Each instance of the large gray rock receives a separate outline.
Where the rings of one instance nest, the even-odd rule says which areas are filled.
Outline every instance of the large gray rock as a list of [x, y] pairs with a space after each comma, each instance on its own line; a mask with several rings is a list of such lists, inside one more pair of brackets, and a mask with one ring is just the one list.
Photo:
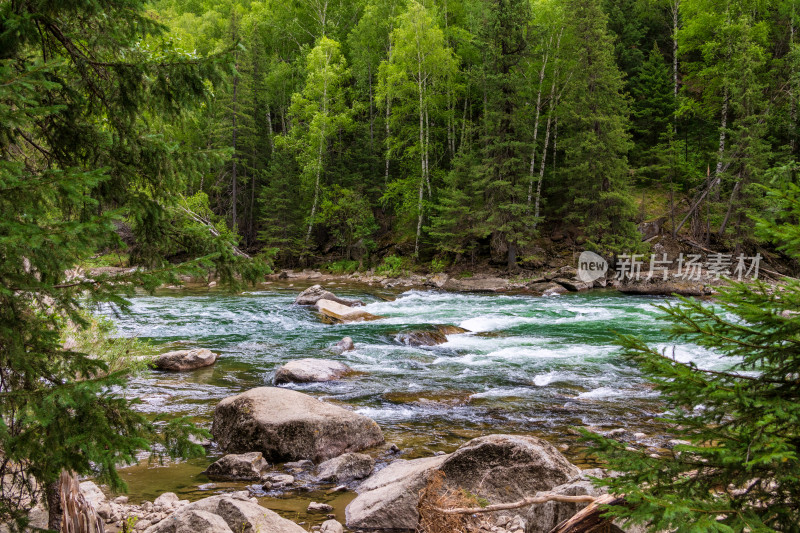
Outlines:
[[417, 509], [419, 493], [435, 471], [444, 472], [446, 486], [455, 489], [464, 489], [494, 504], [512, 502], [565, 483], [579, 475], [580, 470], [565, 459], [558, 450], [545, 441], [533, 437], [510, 435], [492, 435], [471, 440], [452, 454], [409, 461], [397, 461], [366, 480], [357, 489], [358, 495], [346, 508], [347, 526], [352, 529], [361, 528], [415, 530], [419, 519]]
[[209, 466], [205, 473], [210, 479], [219, 480], [242, 480], [246, 481], [255, 480], [260, 480], [267, 470], [269, 466], [261, 452], [251, 452], [243, 454], [228, 454], [218, 460]]
[[231, 529], [222, 517], [205, 511], [197, 510], [191, 510], [184, 513], [178, 513], [165, 520], [174, 522], [174, 527], [171, 531], [174, 533], [233, 533]]
[[410, 460], [398, 460], [367, 479], [356, 489], [359, 495], [346, 507], [346, 525], [351, 529], [398, 529], [412, 530], [416, 529], [419, 519], [417, 508], [420, 492], [425, 486], [429, 478], [442, 464], [448, 455]]
[[353, 308], [331, 300], [321, 299], [316, 302], [315, 306], [322, 315], [339, 322], [356, 322], [376, 320], [384, 317], [371, 314], [359, 308]]
[[168, 352], [160, 355], [153, 360], [153, 365], [160, 370], [179, 371], [183, 371], [192, 370], [212, 365], [216, 362], [218, 355], [207, 349], [202, 349], [180, 350]]
[[[282, 518], [276, 513], [259, 505], [255, 500], [248, 497], [246, 491], [209, 497], [181, 507], [168, 517], [146, 529], [144, 533], [227, 533], [232, 531], [238, 533], [305, 533], [305, 529], [287, 519]], [[187, 529], [192, 526], [196, 529]]]
[[380, 444], [385, 440], [377, 423], [364, 416], [296, 391], [275, 387], [260, 387], [222, 400], [216, 407], [211, 431], [220, 448], [227, 453], [241, 453], [259, 450], [269, 462], [280, 462], [308, 459], [318, 463], [345, 453], [358, 451]]
[[273, 379], [273, 384], [319, 382], [323, 382], [337, 380], [352, 372], [350, 368], [342, 363], [336, 361], [308, 358], [293, 360], [282, 366], [277, 370]]
[[481, 437], [471, 440], [450, 455], [440, 469], [446, 475], [446, 484], [454, 488], [463, 488], [494, 503], [504, 503], [516, 501], [524, 497], [565, 483], [579, 474], [580, 470], [572, 464], [553, 446], [544, 440], [528, 436], [500, 434]]
[[347, 483], [359, 479], [365, 478], [371, 474], [375, 464], [374, 459], [368, 455], [357, 453], [347, 453], [328, 460], [319, 465], [317, 473], [317, 477], [323, 481], [334, 481], [338, 483]]
[[346, 306], [363, 305], [363, 302], [355, 300], [348, 300], [338, 297], [331, 292], [326, 290], [320, 285], [315, 285], [306, 289], [299, 294], [296, 299], [295, 304], [302, 305], [313, 306], [321, 299], [332, 301]]

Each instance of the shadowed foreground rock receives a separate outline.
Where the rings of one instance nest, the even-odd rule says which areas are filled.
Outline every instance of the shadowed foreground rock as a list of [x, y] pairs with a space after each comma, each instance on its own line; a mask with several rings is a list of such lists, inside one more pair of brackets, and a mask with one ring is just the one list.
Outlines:
[[193, 349], [189, 350], [180, 350], [168, 352], [157, 356], [153, 362], [153, 366], [160, 370], [177, 371], [186, 371], [213, 365], [219, 356], [207, 349]]
[[323, 382], [336, 380], [341, 378], [352, 371], [349, 367], [340, 362], [321, 359], [304, 358], [292, 361], [282, 366], [277, 370], [273, 379], [274, 384], [318, 382]]
[[382, 443], [384, 439], [380, 428], [374, 421], [364, 416], [296, 391], [274, 387], [260, 387], [222, 400], [216, 407], [211, 431], [221, 450], [231, 453], [261, 451], [267, 460], [274, 463], [304, 459], [321, 462], [348, 452], [356, 452]]
[[282, 518], [276, 513], [259, 505], [255, 498], [249, 498], [246, 492], [229, 494], [209, 497], [184, 506], [162, 520], [146, 529], [144, 533], [268, 533], [306, 533], [305, 529], [289, 520]]
[[526, 496], [564, 484], [579, 475], [580, 470], [564, 458], [562, 454], [546, 441], [533, 437], [510, 435], [491, 435], [471, 440], [452, 454], [409, 461], [397, 461], [366, 480], [357, 489], [359, 496], [350, 503], [346, 510], [348, 528], [413, 530], [418, 526], [419, 517], [417, 509], [419, 493], [435, 471], [444, 472], [446, 486], [453, 488], [462, 488], [494, 504], [518, 501]]

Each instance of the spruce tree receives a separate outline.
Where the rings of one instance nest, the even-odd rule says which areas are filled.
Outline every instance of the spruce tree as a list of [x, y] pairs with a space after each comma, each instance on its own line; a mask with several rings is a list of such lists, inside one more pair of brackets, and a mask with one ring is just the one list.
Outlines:
[[[610, 508], [610, 514], [638, 523], [648, 524], [651, 531], [699, 532], [800, 531], [800, 314], [800, 281], [788, 277], [777, 288], [761, 283], [734, 283], [718, 293], [716, 305], [689, 299], [662, 306], [674, 339], [714, 351], [728, 364], [725, 370], [707, 370], [675, 359], [669, 350], [662, 352], [633, 336], [620, 337], [625, 357], [637, 364], [661, 396], [667, 410], [663, 417], [675, 435], [688, 443], [675, 446], [669, 453], [653, 456], [649, 451], [586, 432], [592, 450], [608, 468], [621, 474], [602, 481], [613, 493], [625, 495], [626, 505]], [[800, 260], [800, 188], [790, 184], [784, 192], [770, 194], [779, 223], [762, 220], [759, 227], [791, 257]]]
[[[124, 370], [111, 372], [105, 362], [90, 355], [62, 348], [59, 336], [67, 324], [80, 329], [87, 323], [84, 307], [100, 300], [124, 306], [121, 295], [140, 284], [150, 288], [176, 279], [171, 269], [134, 272], [123, 277], [82, 275], [73, 268], [105, 247], [119, 245], [114, 224], [126, 213], [143, 241], [160, 241], [175, 234], [163, 231], [179, 209], [175, 201], [183, 187], [180, 149], [153, 128], [157, 117], [179, 120], [187, 105], [204, 100], [210, 81], [218, 79], [218, 62], [185, 56], [157, 38], [163, 28], [143, 13], [143, 2], [133, 0], [33, 1], [0, 3], [0, 251], [0, 522], [24, 526], [27, 510], [47, 493], [52, 528], [59, 528], [58, 495], [53, 486], [62, 471], [94, 475], [116, 490], [125, 486], [115, 471], [118, 464], [135, 462], [139, 451], [151, 449], [157, 441], [165, 454], [180, 455], [203, 453], [188, 441], [189, 434], [199, 432], [180, 419], [158, 425], [132, 409], [132, 401], [119, 393], [124, 384]], [[219, 267], [240, 262], [229, 242], [216, 239], [205, 224], [195, 225], [183, 234], [190, 248], [211, 252]], [[264, 269], [246, 271], [251, 278]]]
[[587, 246], [608, 253], [636, 250], [639, 239], [633, 220], [635, 209], [628, 189], [629, 175], [626, 155], [630, 147], [628, 103], [623, 93], [622, 76], [614, 61], [612, 40], [606, 28], [607, 16], [602, 12], [600, 0], [568, 0], [566, 4], [569, 35], [577, 63], [570, 79], [568, 90], [559, 109], [560, 147], [564, 152], [564, 161], [560, 171], [564, 184], [562, 210], [567, 221], [582, 226], [586, 236]]

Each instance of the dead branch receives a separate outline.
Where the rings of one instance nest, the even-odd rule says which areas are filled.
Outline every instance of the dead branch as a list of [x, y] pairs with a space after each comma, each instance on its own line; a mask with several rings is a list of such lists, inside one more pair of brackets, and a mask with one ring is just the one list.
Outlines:
[[602, 506], [611, 505], [619, 505], [624, 503], [624, 497], [607, 494], [597, 498], [591, 504], [568, 519], [555, 526], [549, 533], [587, 533], [612, 530], [610, 521], [600, 516], [607, 510]]
[[447, 514], [468, 514], [485, 513], [506, 510], [515, 509], [532, 505], [550, 502], [573, 503], [594, 503], [599, 499], [593, 496], [585, 495], [571, 496], [558, 494], [550, 492], [539, 492], [534, 496], [525, 498], [522, 500], [515, 502], [490, 505], [485, 507], [469, 508], [455, 508], [447, 509], [437, 508], [438, 511]]

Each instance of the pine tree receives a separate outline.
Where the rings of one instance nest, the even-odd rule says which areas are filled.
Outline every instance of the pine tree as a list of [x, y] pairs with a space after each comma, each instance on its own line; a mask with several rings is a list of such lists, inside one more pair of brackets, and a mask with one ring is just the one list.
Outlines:
[[[670, 322], [673, 338], [712, 350], [728, 363], [725, 370], [706, 370], [677, 360], [667, 350], [663, 353], [633, 336], [621, 337], [624, 356], [637, 364], [659, 392], [668, 412], [662, 419], [670, 424], [674, 433], [689, 443], [675, 446], [671, 453], [652, 456], [646, 450], [632, 450], [629, 445], [584, 431], [593, 451], [608, 467], [621, 475], [602, 481], [613, 493], [625, 495], [626, 507], [612, 507], [612, 515], [649, 525], [650, 531], [709, 532], [777, 531], [796, 532], [800, 530], [800, 339], [800, 280], [787, 278], [776, 291], [764, 283], [735, 283], [719, 292], [716, 305], [685, 299], [675, 305], [663, 305], [664, 319]], [[800, 188], [791, 184], [784, 191], [770, 194], [779, 222], [760, 220], [761, 231], [790, 256], [800, 260]]]

